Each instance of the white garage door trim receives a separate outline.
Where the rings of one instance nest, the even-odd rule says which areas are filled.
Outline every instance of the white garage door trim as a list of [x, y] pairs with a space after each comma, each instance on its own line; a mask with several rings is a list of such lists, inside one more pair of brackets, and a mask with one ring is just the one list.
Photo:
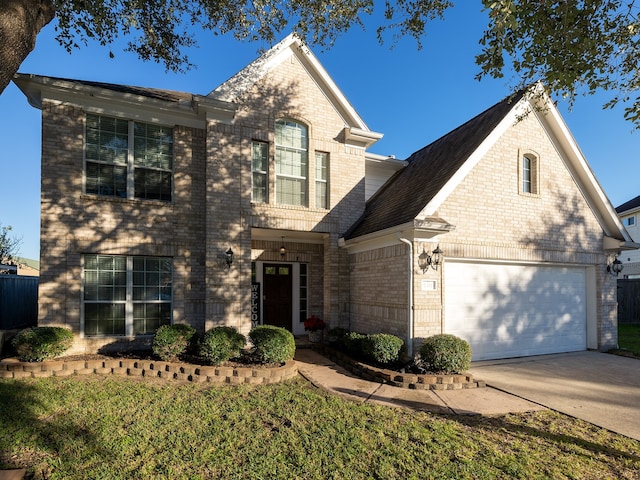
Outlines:
[[590, 307], [587, 301], [588, 277], [586, 267], [527, 264], [473, 262], [447, 260], [444, 273], [445, 287], [444, 291], [445, 301], [444, 331], [468, 340], [473, 350], [473, 360], [496, 359], [585, 350], [587, 346], [587, 322]]

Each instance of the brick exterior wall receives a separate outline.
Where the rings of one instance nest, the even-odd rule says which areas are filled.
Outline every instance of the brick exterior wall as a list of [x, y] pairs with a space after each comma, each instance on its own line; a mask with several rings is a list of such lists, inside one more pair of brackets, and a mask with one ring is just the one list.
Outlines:
[[[289, 58], [273, 69], [240, 99], [240, 107], [232, 125], [211, 122], [207, 129], [209, 167], [207, 171], [207, 211], [216, 213], [207, 217], [207, 247], [210, 252], [223, 251], [232, 247], [239, 266], [224, 277], [207, 277], [207, 291], [212, 293], [207, 302], [207, 324], [233, 324], [246, 333], [250, 327], [250, 261], [280, 261], [278, 242], [266, 247], [251, 240], [251, 228], [326, 234], [322, 257], [315, 257], [310, 272], [313, 298], [310, 311], [318, 312], [332, 327], [348, 323], [349, 278], [347, 253], [338, 249], [338, 239], [364, 210], [364, 150], [349, 147], [342, 141], [344, 121], [293, 53]], [[308, 208], [276, 204], [275, 194], [274, 129], [276, 121], [282, 118], [292, 119], [307, 126], [309, 138], [308, 153]], [[269, 142], [268, 204], [251, 203], [251, 140]], [[329, 153], [329, 210], [315, 208], [315, 165], [314, 150]], [[297, 246], [287, 239], [287, 261], [301, 261], [306, 254], [304, 242]], [[209, 254], [208, 269], [215, 267], [214, 254]]]
[[[606, 255], [603, 249], [603, 232], [599, 223], [535, 115], [530, 115], [508, 129], [442, 204], [435, 214], [456, 227], [453, 231], [428, 240], [420, 239], [413, 242], [414, 258], [413, 270], [414, 322], [414, 352], [425, 338], [444, 331], [444, 285], [447, 259], [467, 259], [595, 266], [597, 334], [598, 349], [605, 350], [617, 346], [617, 307], [615, 278], [606, 273]], [[350, 255], [351, 267], [351, 328], [364, 333], [382, 332], [395, 334], [404, 339], [407, 335], [407, 245], [386, 246]], [[539, 160], [538, 195], [519, 193], [519, 156], [533, 152]], [[430, 252], [439, 244], [444, 254], [444, 266], [436, 270], [430, 269], [423, 273], [418, 267], [418, 255], [424, 251]], [[436, 290], [422, 289], [422, 281], [435, 282]]]
[[[201, 212], [204, 202], [205, 136], [203, 131], [179, 126], [174, 127], [174, 203], [123, 199], [82, 194], [84, 113], [80, 108], [44, 102], [42, 111], [43, 139], [41, 205], [41, 268], [39, 294], [39, 325], [66, 326], [78, 334], [81, 330], [82, 255], [92, 253], [126, 255], [169, 256], [173, 258], [173, 319], [175, 323], [189, 323], [201, 331], [204, 327], [205, 219]], [[73, 351], [94, 351], [109, 344], [121, 342], [124, 348], [135, 348], [140, 343], [114, 337], [83, 339], [77, 337]], [[148, 340], [140, 339], [141, 345], [148, 344]]]
[[[80, 107], [44, 101], [42, 111], [41, 280], [39, 298], [39, 324], [69, 327], [77, 334], [82, 332], [82, 254], [107, 254], [167, 256], [173, 258], [173, 322], [191, 324], [201, 333], [217, 325], [233, 326], [246, 335], [251, 327], [251, 261], [280, 261], [279, 243], [252, 240], [251, 229], [314, 233], [313, 242], [287, 240], [286, 262], [309, 263], [309, 312], [319, 314], [332, 326], [346, 325], [349, 315], [349, 270], [347, 254], [338, 248], [338, 239], [364, 210], [364, 150], [347, 146], [344, 141], [345, 122], [294, 54], [238, 99], [238, 110], [232, 124], [210, 120], [202, 130], [176, 125], [174, 129], [174, 199], [172, 203], [125, 199], [83, 194], [84, 111]], [[276, 119], [289, 118], [306, 124], [309, 133], [308, 208], [275, 204], [274, 130]], [[251, 140], [269, 141], [269, 204], [251, 203]], [[97, 337], [83, 338], [78, 334], [72, 352], [89, 352], [108, 348], [131, 349], [150, 346], [150, 338]], [[315, 151], [329, 153], [329, 209], [315, 208]], [[232, 269], [225, 268], [222, 253], [230, 248], [235, 252]]]

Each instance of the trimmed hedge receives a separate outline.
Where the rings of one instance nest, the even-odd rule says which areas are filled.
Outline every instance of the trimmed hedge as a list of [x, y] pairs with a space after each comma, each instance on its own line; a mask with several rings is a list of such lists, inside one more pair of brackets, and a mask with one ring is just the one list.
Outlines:
[[44, 327], [33, 327], [22, 330], [12, 339], [12, 344], [20, 361], [31, 362], [39, 362], [48, 359], [54, 358], [61, 355], [70, 348], [73, 342], [73, 333], [68, 329], [61, 327]]
[[295, 352], [295, 340], [293, 335], [287, 330], [283, 328], [269, 325], [262, 325], [254, 328], [250, 331], [249, 336], [254, 345], [255, 349], [253, 354], [257, 361], [264, 363], [283, 363], [294, 358]]
[[204, 335], [199, 345], [199, 355], [204, 359], [214, 365], [218, 365], [233, 358], [239, 357], [246, 342], [246, 338], [233, 327], [227, 326], [218, 326], [207, 331]]
[[395, 335], [379, 333], [367, 335], [362, 341], [362, 345], [363, 353], [366, 358], [371, 360], [376, 364], [384, 366], [399, 362], [402, 348], [404, 344], [403, 340]]
[[192, 347], [196, 332], [194, 328], [189, 325], [183, 324], [175, 324], [171, 325], [164, 325], [158, 328], [155, 334], [152, 347], [153, 353], [159, 357], [162, 361], [176, 361], [179, 357], [187, 352]]
[[465, 340], [450, 334], [439, 334], [425, 339], [419, 350], [419, 356], [425, 367], [429, 371], [439, 373], [462, 373], [466, 371], [470, 368], [472, 355], [472, 349], [468, 342]]

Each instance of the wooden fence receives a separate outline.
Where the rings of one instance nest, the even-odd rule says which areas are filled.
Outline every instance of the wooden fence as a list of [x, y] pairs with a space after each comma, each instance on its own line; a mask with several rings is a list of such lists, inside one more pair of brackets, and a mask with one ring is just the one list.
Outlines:
[[19, 329], [37, 325], [38, 277], [0, 274], [0, 330]]
[[617, 279], [618, 305], [618, 324], [640, 324], [640, 279]]

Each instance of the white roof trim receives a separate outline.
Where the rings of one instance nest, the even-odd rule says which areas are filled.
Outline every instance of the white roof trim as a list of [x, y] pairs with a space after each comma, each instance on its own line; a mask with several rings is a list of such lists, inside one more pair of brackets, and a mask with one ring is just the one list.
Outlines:
[[524, 114], [533, 112], [547, 131], [551, 140], [555, 143], [559, 154], [564, 160], [569, 171], [600, 224], [605, 234], [629, 242], [634, 242], [622, 224], [614, 208], [597, 180], [575, 140], [555, 105], [546, 93], [537, 97], [535, 93], [521, 99], [512, 109], [462, 166], [445, 185], [421, 211], [417, 218], [422, 218], [434, 215], [443, 203], [462, 182], [467, 175], [506, 131], [511, 126]]
[[449, 180], [422, 210], [416, 218], [422, 218], [434, 215], [443, 203], [463, 181], [470, 172], [498, 140], [526, 109], [528, 106], [521, 101], [517, 103], [490, 134], [471, 155], [467, 161], [456, 172]]
[[227, 101], [236, 101], [240, 95], [252, 87], [272, 69], [288, 58], [292, 54], [296, 56], [343, 119], [346, 128], [368, 133], [367, 143], [371, 144], [383, 136], [371, 131], [341, 91], [316, 57], [302, 42], [296, 34], [292, 33], [242, 70], [209, 93], [209, 97]]
[[[154, 98], [129, 92], [121, 92], [107, 88], [84, 83], [80, 80], [70, 80], [30, 74], [16, 74], [13, 80], [33, 107], [41, 110], [43, 99], [63, 104], [76, 105], [90, 112], [129, 118], [134, 120], [159, 122], [168, 126], [177, 124], [197, 128], [205, 128], [205, 118], [215, 118], [228, 123], [233, 119], [237, 106], [231, 103], [182, 92], [174, 92], [186, 98], [177, 101]], [[143, 89], [146, 87], [133, 87]]]

